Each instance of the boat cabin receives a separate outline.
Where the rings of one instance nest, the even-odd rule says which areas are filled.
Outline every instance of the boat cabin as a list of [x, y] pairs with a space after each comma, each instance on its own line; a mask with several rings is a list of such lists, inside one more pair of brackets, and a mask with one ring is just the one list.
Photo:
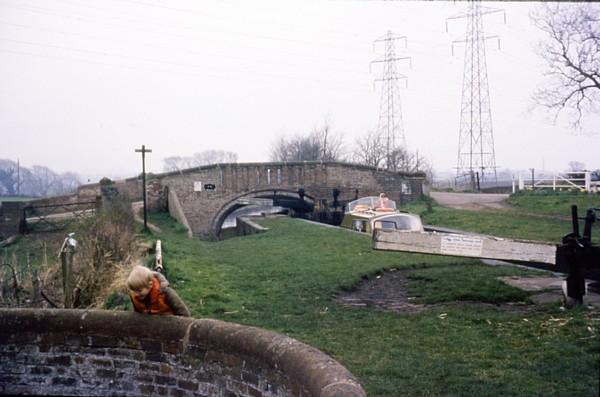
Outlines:
[[360, 232], [372, 233], [375, 228], [391, 230], [408, 231], [422, 231], [424, 230], [419, 216], [398, 211], [396, 207], [396, 203], [383, 195], [375, 196], [364, 197], [348, 203], [341, 226]]

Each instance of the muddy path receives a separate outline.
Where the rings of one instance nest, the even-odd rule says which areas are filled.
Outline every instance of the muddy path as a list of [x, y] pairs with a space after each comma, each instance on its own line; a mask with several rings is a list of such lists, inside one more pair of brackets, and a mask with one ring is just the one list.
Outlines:
[[484, 209], [501, 210], [513, 210], [506, 202], [509, 195], [505, 194], [475, 193], [436, 192], [431, 192], [430, 195], [440, 205], [456, 209], [467, 210], [474, 210], [476, 211]]

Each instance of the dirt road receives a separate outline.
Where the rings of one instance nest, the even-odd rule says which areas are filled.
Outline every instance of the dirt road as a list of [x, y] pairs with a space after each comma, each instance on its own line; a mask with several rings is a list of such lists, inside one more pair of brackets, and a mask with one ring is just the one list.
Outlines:
[[433, 199], [441, 205], [444, 206], [457, 209], [471, 210], [494, 209], [508, 209], [508, 206], [505, 201], [509, 195], [505, 194], [475, 193], [434, 192], [429, 193]]

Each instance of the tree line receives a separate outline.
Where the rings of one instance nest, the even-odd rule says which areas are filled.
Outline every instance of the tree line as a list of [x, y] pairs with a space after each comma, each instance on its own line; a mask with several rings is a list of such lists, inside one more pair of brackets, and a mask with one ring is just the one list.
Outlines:
[[[269, 154], [269, 160], [279, 162], [324, 161], [339, 161], [359, 164], [396, 171], [411, 172], [424, 172], [432, 176], [432, 167], [424, 157], [409, 151], [404, 147], [400, 146], [391, 147], [388, 152], [386, 140], [383, 132], [369, 132], [357, 139], [352, 145], [345, 141], [343, 133], [334, 130], [328, 120], [322, 125], [305, 134], [297, 134], [291, 137], [280, 136], [272, 142]], [[236, 163], [238, 157], [236, 153], [220, 150], [209, 150], [196, 153], [191, 156], [173, 156], [163, 159], [163, 171], [170, 172], [206, 165], [220, 163]]]
[[81, 183], [80, 176], [73, 172], [58, 173], [45, 166], [35, 165], [30, 168], [21, 166], [17, 162], [6, 159], [0, 159], [0, 196], [15, 196], [44, 197], [68, 194], [75, 192]]
[[163, 159], [163, 170], [166, 172], [179, 171], [185, 169], [197, 167], [205, 165], [223, 163], [236, 163], [238, 158], [237, 153], [220, 150], [205, 150], [207, 151], [197, 152], [190, 156], [171, 156]]
[[406, 147], [401, 145], [389, 146], [384, 131], [370, 131], [358, 138], [350, 145], [344, 141], [343, 133], [333, 130], [328, 121], [321, 126], [314, 129], [309, 133], [304, 135], [297, 135], [289, 138], [281, 137], [273, 143], [270, 153], [270, 160], [283, 162], [302, 161], [341, 161], [365, 165], [394, 171], [413, 172], [421, 171], [431, 173], [431, 166], [428, 161], [417, 153], [410, 152]]

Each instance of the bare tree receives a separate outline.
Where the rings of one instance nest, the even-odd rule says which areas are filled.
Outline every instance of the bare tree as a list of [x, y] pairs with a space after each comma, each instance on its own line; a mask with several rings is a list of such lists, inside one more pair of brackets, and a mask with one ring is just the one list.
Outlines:
[[20, 182], [19, 180], [17, 168], [18, 167], [16, 162], [9, 160], [0, 159], [0, 195], [12, 196], [17, 194], [18, 190], [19, 190], [18, 186]]
[[221, 150], [206, 150], [206, 151], [195, 153], [192, 157], [196, 166], [220, 163], [236, 163], [238, 158], [237, 154], [233, 152], [229, 152]]
[[221, 163], [236, 163], [238, 158], [237, 153], [220, 150], [208, 150], [195, 153], [191, 156], [172, 156], [163, 159], [163, 170], [167, 172], [177, 171], [184, 169], [197, 167], [205, 165]]
[[272, 143], [270, 154], [270, 161], [290, 161], [291, 155], [291, 146], [284, 136], [280, 136], [276, 141]]
[[326, 121], [321, 128], [315, 128], [311, 134], [319, 144], [321, 151], [320, 160], [327, 161], [332, 161], [341, 160], [343, 157], [343, 134], [333, 132], [329, 121]]
[[39, 195], [44, 196], [60, 194], [56, 192], [61, 190], [60, 183], [60, 179], [59, 175], [46, 166], [34, 165], [31, 170], [32, 172], [31, 180], [30, 182], [34, 191]]
[[26, 167], [20, 167], [16, 162], [4, 159], [0, 159], [0, 195], [15, 195], [19, 194], [27, 196], [40, 196], [45, 197], [73, 193], [81, 183], [79, 176], [72, 172], [66, 172], [62, 174], [57, 173], [45, 166], [35, 165], [30, 169]]
[[281, 137], [274, 142], [271, 148], [270, 160], [275, 161], [289, 162], [296, 161], [335, 161], [342, 160], [344, 156], [343, 139], [342, 134], [333, 132], [329, 123], [325, 122], [323, 126], [315, 128], [312, 132], [307, 135], [303, 136], [298, 135], [288, 139]]
[[61, 191], [57, 194], [67, 194], [71, 193], [76, 192], [78, 187], [82, 183], [79, 175], [73, 172], [65, 172], [61, 174], [60, 173]]
[[357, 163], [375, 167], [381, 167], [392, 171], [411, 172], [424, 172], [427, 176], [427, 180], [433, 180], [433, 168], [427, 159], [415, 152], [411, 153], [404, 147], [399, 146], [392, 150], [388, 159], [386, 146], [383, 134], [376, 131], [370, 131], [356, 140], [353, 155], [353, 161]]
[[536, 104], [554, 111], [555, 121], [561, 112], [565, 111], [573, 122], [574, 127], [580, 128], [583, 116], [597, 110], [600, 97], [600, 4], [587, 2], [583, 3], [544, 3], [534, 12], [529, 15], [535, 25], [547, 34], [549, 40], [539, 43], [538, 53], [543, 57], [547, 64], [544, 84], [537, 89], [533, 97]]
[[163, 170], [166, 172], [176, 171], [181, 169], [182, 157], [180, 156], [171, 156], [163, 159]]
[[383, 140], [383, 136], [380, 132], [374, 131], [369, 131], [363, 136], [358, 138], [355, 143], [355, 149], [353, 153], [353, 157], [355, 162], [366, 165], [376, 167], [380, 167], [384, 161], [386, 156], [386, 149]]
[[316, 161], [321, 159], [322, 149], [318, 140], [312, 133], [306, 136], [297, 136], [287, 139], [284, 137], [279, 137], [272, 147], [270, 157], [271, 161], [291, 162], [296, 161]]
[[570, 161], [568, 164], [568, 171], [573, 172], [575, 172], [584, 171], [586, 167], [585, 168], [585, 164], [577, 161]]

